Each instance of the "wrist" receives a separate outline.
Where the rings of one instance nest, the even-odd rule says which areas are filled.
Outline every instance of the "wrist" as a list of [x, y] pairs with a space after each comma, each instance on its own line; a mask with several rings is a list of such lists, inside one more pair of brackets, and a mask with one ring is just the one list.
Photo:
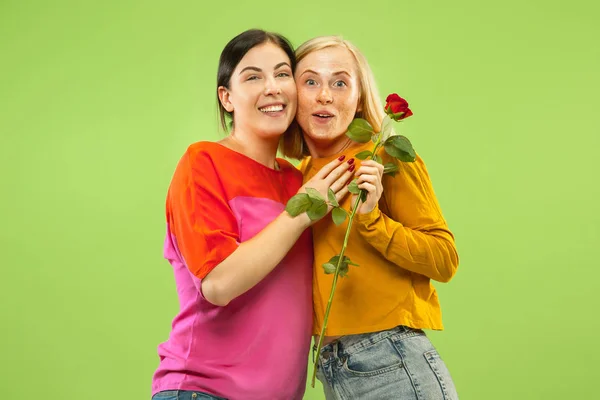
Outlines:
[[374, 208], [370, 211], [366, 213], [361, 213], [357, 212], [355, 216], [355, 221], [358, 223], [365, 224], [371, 222], [376, 219], [380, 216], [381, 212], [377, 204], [376, 204]]
[[293, 218], [286, 210], [281, 215], [287, 225], [297, 229], [301, 232], [308, 228], [312, 225], [312, 222], [305, 211]]

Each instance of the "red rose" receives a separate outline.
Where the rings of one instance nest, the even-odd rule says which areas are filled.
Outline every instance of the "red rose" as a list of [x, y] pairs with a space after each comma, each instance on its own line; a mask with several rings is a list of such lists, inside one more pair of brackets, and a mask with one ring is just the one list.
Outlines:
[[408, 102], [397, 94], [393, 93], [386, 98], [386, 102], [385, 111], [390, 117], [396, 121], [399, 121], [413, 115], [412, 111], [409, 108]]

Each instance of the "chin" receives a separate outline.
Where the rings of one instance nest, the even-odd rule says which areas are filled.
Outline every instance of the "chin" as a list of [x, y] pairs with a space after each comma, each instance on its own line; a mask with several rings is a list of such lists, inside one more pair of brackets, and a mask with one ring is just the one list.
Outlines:
[[261, 136], [266, 139], [269, 138], [278, 138], [280, 137], [284, 134], [287, 129], [287, 126], [286, 129], [271, 129], [263, 131]]
[[316, 128], [309, 131], [311, 132], [306, 135], [308, 136], [314, 140], [330, 140], [334, 138], [334, 134], [333, 133], [330, 129]]

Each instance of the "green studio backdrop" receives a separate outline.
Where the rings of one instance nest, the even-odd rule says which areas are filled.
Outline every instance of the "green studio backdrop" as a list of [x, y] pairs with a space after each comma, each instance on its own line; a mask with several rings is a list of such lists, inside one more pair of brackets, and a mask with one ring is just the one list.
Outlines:
[[[450, 369], [462, 399], [592, 399], [595, 392], [600, 352], [597, 286], [599, 282], [599, 160], [599, 6], [594, 1], [447, 1], [389, 2], [303, 0], [295, 2], [107, 1], [0, 1], [0, 59], [1, 283], [0, 397], [15, 399], [149, 399], [151, 376], [157, 365], [156, 346], [167, 338], [178, 305], [171, 268], [162, 257], [165, 193], [177, 161], [191, 142], [219, 139], [215, 102], [216, 67], [221, 48], [238, 32], [255, 26], [287, 35], [296, 46], [313, 36], [339, 33], [361, 47], [371, 64], [383, 95], [395, 91], [408, 99], [415, 114], [401, 126], [427, 164], [441, 206], [455, 236], [462, 261], [455, 279], [447, 284], [438, 284], [446, 331], [428, 333]], [[306, 391], [305, 399], [324, 399], [320, 386]]]

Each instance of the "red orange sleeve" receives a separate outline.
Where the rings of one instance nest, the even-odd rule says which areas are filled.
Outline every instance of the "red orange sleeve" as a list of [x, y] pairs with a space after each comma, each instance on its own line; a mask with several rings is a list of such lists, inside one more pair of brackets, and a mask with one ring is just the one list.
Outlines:
[[206, 152], [201, 151], [194, 153], [188, 150], [178, 165], [169, 190], [167, 209], [170, 231], [189, 270], [197, 277], [202, 279], [233, 252], [237, 248], [239, 241], [238, 223], [225, 195], [222, 181], [218, 174], [212, 159]]

